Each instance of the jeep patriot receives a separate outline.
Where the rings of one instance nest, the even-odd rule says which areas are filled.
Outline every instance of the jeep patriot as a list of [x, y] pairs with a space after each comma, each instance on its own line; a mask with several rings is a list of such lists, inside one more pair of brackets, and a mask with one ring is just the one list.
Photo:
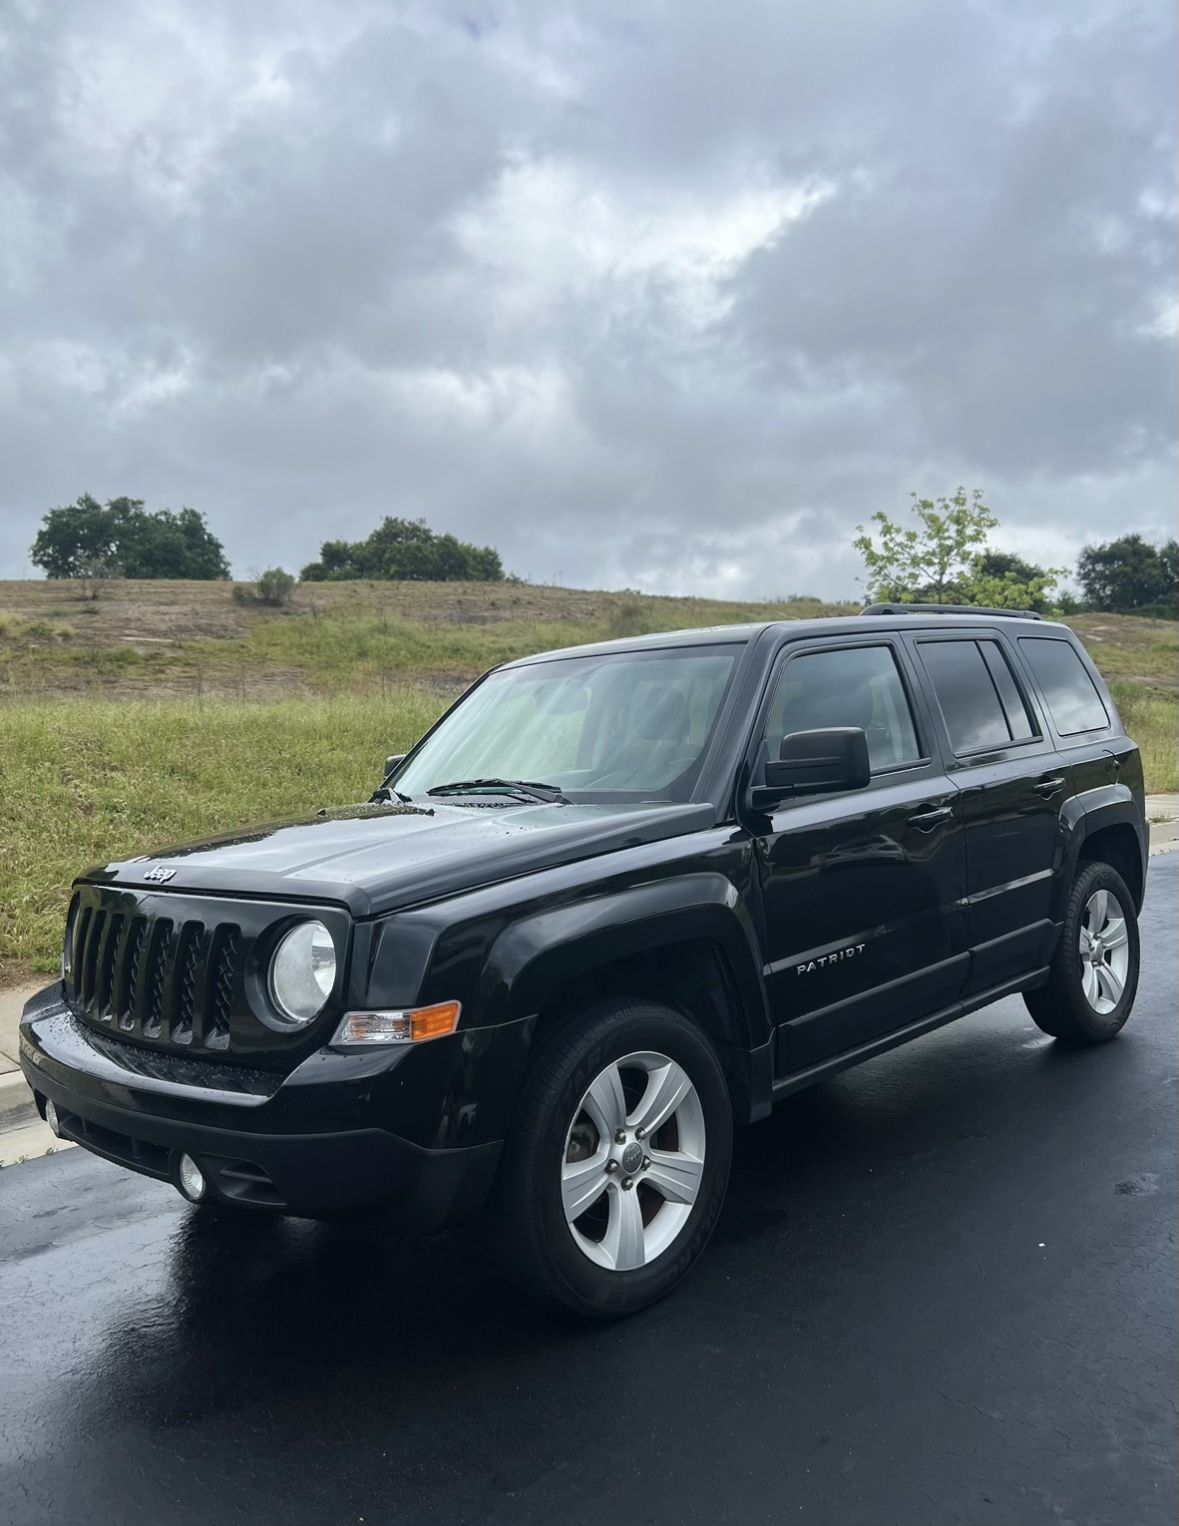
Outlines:
[[1006, 612], [875, 605], [860, 616], [676, 632], [546, 653], [497, 667], [474, 684], [406, 755], [392, 758], [371, 801], [90, 869], [73, 886], [60, 977], [25, 1007], [20, 1059], [41, 1111], [57, 1134], [125, 1167], [172, 1183], [203, 1213], [237, 1208], [314, 1217], [378, 1207], [425, 1229], [479, 1216], [508, 1273], [528, 1289], [591, 1317], [626, 1315], [668, 1292], [701, 1254], [725, 1200], [734, 1126], [755, 1123], [791, 1092], [1019, 991], [1035, 1024], [1061, 1043], [1097, 1045], [1117, 1036], [1134, 1003], [1147, 850], [1142, 763], [1100, 675], [1068, 627]]

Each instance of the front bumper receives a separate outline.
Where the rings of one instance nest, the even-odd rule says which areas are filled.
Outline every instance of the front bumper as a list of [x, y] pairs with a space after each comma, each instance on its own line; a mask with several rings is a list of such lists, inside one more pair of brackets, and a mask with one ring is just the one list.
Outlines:
[[[57, 1110], [60, 1134], [94, 1153], [146, 1175], [175, 1183], [180, 1153], [190, 1154], [202, 1168], [212, 1199], [260, 1209], [319, 1217], [387, 1207], [412, 1228], [435, 1229], [473, 1216], [486, 1201], [503, 1144], [495, 1107], [482, 1110], [467, 1090], [484, 1067], [471, 1065], [469, 1036], [461, 1033], [398, 1052], [317, 1053], [286, 1076], [209, 1062], [157, 1056], [92, 1032], [65, 1007], [58, 987], [50, 987], [27, 1003], [20, 1027], [20, 1062], [42, 1113], [50, 1100]], [[478, 1056], [498, 1055], [497, 1066], [511, 1074], [522, 1037], [515, 1023], [504, 1029], [479, 1030]]]

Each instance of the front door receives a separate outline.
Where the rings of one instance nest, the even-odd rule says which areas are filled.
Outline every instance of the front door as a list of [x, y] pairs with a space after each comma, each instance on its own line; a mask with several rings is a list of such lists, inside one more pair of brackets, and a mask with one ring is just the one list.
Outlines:
[[944, 745], [951, 755], [950, 776], [962, 791], [966, 840], [967, 916], [971, 966], [964, 994], [978, 996], [1041, 966], [1052, 938], [1054, 876], [1062, 850], [1061, 809], [1072, 792], [1071, 776], [998, 633], [982, 632], [948, 636], [910, 638], [935, 696]]
[[759, 739], [772, 757], [786, 733], [837, 726], [862, 726], [868, 739], [872, 778], [867, 789], [850, 793], [798, 798], [775, 808], [754, 840], [761, 880], [767, 986], [777, 1029], [776, 1069], [779, 1076], [795, 1074], [952, 1005], [963, 983], [967, 962], [961, 902], [965, 890], [961, 799], [931, 743], [929, 717], [923, 702], [914, 703], [912, 672], [900, 641], [889, 635], [793, 645], [784, 652], [759, 727]]

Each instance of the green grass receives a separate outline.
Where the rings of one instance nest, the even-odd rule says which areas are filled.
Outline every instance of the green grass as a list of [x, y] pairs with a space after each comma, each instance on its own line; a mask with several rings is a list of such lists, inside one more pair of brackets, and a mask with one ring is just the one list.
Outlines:
[[31, 581], [0, 583], [0, 698], [42, 697], [48, 690], [75, 695], [272, 697], [276, 694], [385, 693], [389, 684], [408, 681], [449, 688], [464, 684], [493, 664], [543, 649], [689, 626], [848, 612], [852, 607], [805, 599], [743, 603], [515, 585], [346, 583], [299, 586], [289, 610], [277, 611], [235, 600], [233, 583], [114, 582], [97, 602], [70, 600], [70, 584]]
[[383, 705], [355, 699], [243, 704], [226, 701], [211, 702], [18, 704], [0, 707], [0, 900], [5, 910], [0, 932], [0, 980], [55, 967], [71, 880], [85, 867], [194, 837], [367, 798], [378, 783], [385, 754], [406, 749], [436, 717], [441, 701], [420, 691], [393, 693]]
[[1175, 694], [1114, 679], [1110, 687], [1127, 733], [1138, 743], [1142, 755], [1148, 793], [1179, 792], [1179, 741], [1176, 722], [1177, 715]]

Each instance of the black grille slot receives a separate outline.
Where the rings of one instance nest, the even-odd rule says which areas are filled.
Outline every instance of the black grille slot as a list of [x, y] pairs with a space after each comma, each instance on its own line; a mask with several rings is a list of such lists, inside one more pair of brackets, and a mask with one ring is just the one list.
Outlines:
[[207, 1016], [204, 1039], [208, 1048], [221, 1049], [228, 1048], [235, 979], [240, 943], [240, 929], [232, 924], [226, 924], [216, 929], [210, 953], [209, 966], [211, 975]]
[[87, 904], [81, 908], [77, 917], [72, 952], [71, 971], [68, 984], [70, 992], [78, 1003], [81, 1004], [85, 955], [90, 923], [93, 913], [93, 908]]
[[97, 992], [97, 1015], [101, 1020], [110, 1021], [113, 1015], [115, 992], [115, 979], [119, 949], [125, 919], [123, 913], [112, 913], [107, 920], [99, 956]]
[[173, 928], [171, 920], [161, 918], [154, 927], [148, 955], [146, 976], [147, 986], [143, 1033], [147, 1038], [158, 1038], [162, 1036], [168, 998], [174, 948]]
[[191, 1045], [201, 1003], [201, 978], [205, 965], [205, 930], [201, 923], [186, 923], [181, 930], [176, 962], [174, 1015], [170, 1035], [174, 1043]]
[[84, 929], [84, 940], [81, 944], [82, 951], [80, 981], [80, 994], [83, 1005], [88, 1008], [94, 1000], [96, 989], [98, 956], [102, 933], [106, 917], [106, 911], [100, 907], [94, 910]]
[[131, 919], [125, 942], [121, 966], [121, 990], [115, 1006], [115, 1013], [119, 1027], [124, 1031], [132, 1031], [136, 1025], [138, 1014], [137, 999], [141, 989], [141, 965], [148, 932], [148, 924], [143, 917], [137, 916]]

